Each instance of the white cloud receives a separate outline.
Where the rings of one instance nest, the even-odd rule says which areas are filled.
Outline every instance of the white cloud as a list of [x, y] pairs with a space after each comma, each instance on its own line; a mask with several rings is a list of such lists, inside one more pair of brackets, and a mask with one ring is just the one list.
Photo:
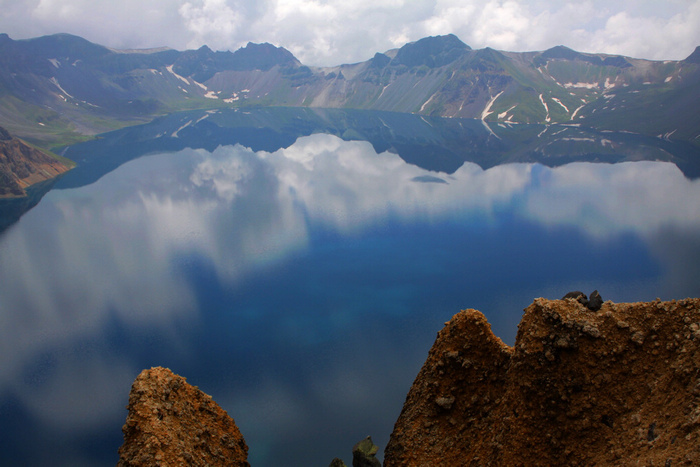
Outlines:
[[216, 49], [226, 47], [230, 37], [234, 37], [244, 19], [224, 0], [200, 0], [193, 2], [185, 2], [178, 10], [184, 22], [186, 29], [192, 34], [188, 44], [188, 48], [194, 48], [206, 44]]
[[700, 202], [669, 203], [669, 200], [700, 200], [700, 181], [687, 179], [675, 164], [652, 162], [633, 162], [635, 163], [605, 164], [575, 163], [547, 170], [539, 188], [528, 195], [525, 212], [540, 223], [548, 225], [574, 225], [593, 236], [605, 237], [624, 232], [632, 232], [650, 238], [667, 228], [695, 230], [700, 226]]
[[655, 59], [663, 59], [684, 58], [692, 52], [696, 46], [700, 45], [700, 35], [698, 35], [700, 20], [700, 2], [692, 2], [687, 9], [669, 18], [639, 16], [622, 11], [610, 16], [607, 20], [604, 28], [591, 35], [591, 44], [590, 51], [597, 50], [604, 50], [608, 52]]
[[303, 62], [312, 65], [334, 65], [370, 59], [372, 55], [430, 35], [454, 33], [473, 48], [490, 47], [511, 51], [542, 50], [561, 44], [581, 51], [615, 53], [650, 59], [682, 59], [689, 55], [700, 42], [700, 0], [674, 0], [662, 2], [642, 0], [627, 0], [612, 2], [605, 0], [563, 1], [541, 0], [360, 0], [352, 2], [340, 0], [151, 0], [147, 2], [131, 0], [93, 2], [86, 0], [4, 0], [0, 9], [0, 30], [17, 39], [59, 32], [73, 33], [110, 47], [125, 48], [168, 46], [178, 49], [197, 48], [205, 44], [216, 50], [234, 50], [248, 42], [268, 42], [287, 48]]

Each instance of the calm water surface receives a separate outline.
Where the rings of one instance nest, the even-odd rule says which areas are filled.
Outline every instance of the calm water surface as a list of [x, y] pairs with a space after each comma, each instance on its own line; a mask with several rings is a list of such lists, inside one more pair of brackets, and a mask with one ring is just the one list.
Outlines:
[[149, 155], [127, 162], [87, 185], [53, 190], [0, 237], [0, 459], [3, 465], [115, 465], [130, 385], [141, 369], [158, 365], [170, 367], [213, 397], [233, 417], [248, 441], [251, 465], [328, 465], [335, 455], [350, 463], [352, 445], [369, 434], [384, 448], [408, 390], [442, 324], [462, 308], [478, 308], [486, 314], [496, 334], [512, 345], [523, 309], [539, 296], [558, 298], [570, 290], [600, 291], [604, 299], [630, 301], [700, 296], [700, 185], [668, 162], [573, 163], [551, 168], [533, 162], [499, 165], [486, 169], [468, 161], [452, 173], [430, 171], [407, 163], [393, 151], [379, 151], [369, 142], [344, 140], [328, 133], [303, 136], [285, 149], [257, 150], [241, 145], [223, 145], [210, 149], [152, 150]]

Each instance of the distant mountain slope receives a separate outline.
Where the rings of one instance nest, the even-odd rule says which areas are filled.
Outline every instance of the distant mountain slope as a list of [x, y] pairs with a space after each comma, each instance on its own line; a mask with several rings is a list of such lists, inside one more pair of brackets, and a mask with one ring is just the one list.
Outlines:
[[250, 106], [296, 106], [385, 110], [435, 116], [473, 118], [505, 124], [524, 123], [574, 123], [601, 130], [628, 131], [700, 144], [700, 59], [697, 50], [685, 60], [659, 62], [619, 56], [582, 53], [560, 46], [541, 52], [514, 53], [489, 49], [473, 50], [453, 35], [429, 37], [377, 55], [365, 62], [320, 68], [304, 66], [287, 50], [268, 44], [251, 44], [234, 52], [215, 52], [205, 46], [197, 50], [114, 51], [67, 34], [15, 41], [0, 34], [0, 124], [30, 140], [48, 145], [68, 142], [77, 135], [94, 133], [147, 120], [178, 110]]

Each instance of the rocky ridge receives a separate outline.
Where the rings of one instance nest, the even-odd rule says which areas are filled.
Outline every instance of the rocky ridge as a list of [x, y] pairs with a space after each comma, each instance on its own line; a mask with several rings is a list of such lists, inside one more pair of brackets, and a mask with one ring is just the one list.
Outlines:
[[513, 348], [507, 346], [493, 335], [483, 314], [472, 309], [459, 312], [443, 327], [408, 395], [385, 452], [385, 466], [416, 465], [697, 465], [700, 461], [700, 317], [700, 299], [642, 303], [603, 303], [599, 312], [593, 312], [576, 299], [550, 300], [539, 298], [525, 310]]
[[26, 195], [26, 188], [31, 185], [51, 179], [69, 170], [70, 166], [43, 152], [30, 146], [21, 140], [12, 136], [4, 128], [0, 127], [0, 198], [7, 197], [21, 197]]
[[118, 467], [157, 466], [248, 466], [247, 457], [248, 448], [234, 420], [210, 397], [197, 388], [187, 383], [185, 378], [174, 374], [169, 369], [158, 367], [142, 371], [133, 383], [129, 399], [127, 420], [122, 429], [125, 441], [120, 449]]
[[181, 52], [173, 50], [116, 51], [66, 33], [16, 41], [0, 33], [0, 123], [26, 139], [47, 147], [60, 146], [111, 129], [150, 121], [157, 116], [184, 110], [265, 106], [364, 109], [418, 114], [426, 116], [475, 119], [507, 126], [514, 124], [572, 124], [598, 130], [633, 132], [660, 139], [688, 142], [697, 150], [699, 134], [696, 110], [700, 101], [700, 69], [696, 52], [681, 61], [654, 61], [597, 53], [582, 53], [560, 46], [538, 52], [508, 52], [488, 48], [474, 50], [452, 34], [428, 37], [385, 52], [363, 62], [326, 67], [312, 67], [302, 64], [288, 50], [269, 44], [250, 44], [234, 52], [215, 52], [206, 46]]
[[[508, 346], [493, 334], [484, 314], [471, 308], [455, 315], [440, 332], [408, 394], [384, 454], [384, 466], [483, 465], [660, 465], [698, 465], [700, 459], [700, 299], [625, 303], [603, 302], [597, 312], [580, 302], [580, 293], [576, 297], [554, 300], [538, 298], [525, 310], [513, 348]], [[247, 465], [245, 442], [232, 420], [208, 397], [166, 369], [144, 370], [132, 387], [119, 465]], [[353, 448], [353, 465], [380, 465], [374, 456], [378, 449], [368, 437]], [[330, 465], [344, 465], [340, 459], [334, 459]]]

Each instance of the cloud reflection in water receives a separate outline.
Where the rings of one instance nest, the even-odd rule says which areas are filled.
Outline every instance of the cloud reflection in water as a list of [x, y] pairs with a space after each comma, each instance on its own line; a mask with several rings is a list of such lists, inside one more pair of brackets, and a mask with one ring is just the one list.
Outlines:
[[[489, 222], [503, 212], [553, 228], [569, 226], [597, 240], [629, 233], [649, 243], [656, 252], [670, 251], [663, 232], [682, 231], [688, 239], [700, 231], [700, 182], [686, 179], [673, 164], [646, 162], [610, 165], [581, 163], [552, 168], [529, 164], [501, 165], [485, 171], [469, 162], [451, 175], [430, 172], [408, 164], [392, 153], [377, 154], [367, 142], [347, 142], [330, 135], [302, 137], [293, 146], [273, 152], [256, 152], [241, 146], [222, 146], [211, 152], [188, 149], [177, 153], [149, 156], [128, 163], [91, 185], [77, 189], [53, 191], [0, 239], [0, 390], [22, 401], [34, 415], [48, 424], [60, 423], [82, 430], [122, 417], [128, 386], [144, 361], [125, 350], [116, 353], [100, 342], [116, 322], [126, 336], [149, 329], [161, 336], [162, 354], [178, 351], [189, 354], [187, 331], [202, 319], [201, 297], [180, 263], [197, 257], [213, 269], [213, 279], [225, 288], [234, 286], [251, 274], [282, 263], [311, 249], [312, 230], [321, 226], [340, 235], [356, 236], [391, 219], [408, 224]], [[236, 408], [233, 416], [253, 420], [248, 430], [262, 434], [273, 427], [280, 436], [314, 404], [330, 411], [341, 396], [348, 412], [372, 402], [364, 385], [365, 367], [349, 362], [358, 353], [347, 351], [342, 358], [326, 363], [331, 371], [311, 375], [302, 402], [296, 390], [272, 374], [263, 387], [251, 388], [243, 400], [227, 393], [219, 401]], [[308, 316], [290, 316], [275, 330], [276, 346], [295, 348], [301, 342], [298, 326], [318, 326], [319, 331], [360, 327], [359, 319], [342, 312], [329, 316], [315, 316], [311, 310]], [[373, 398], [384, 405], [382, 390], [392, 384], [388, 377], [409, 378], [411, 370], [399, 366], [404, 352], [392, 348], [388, 339], [378, 360], [386, 371], [384, 376], [374, 374]], [[674, 249], [669, 262], [685, 257]], [[248, 322], [266, 318], [249, 312]], [[697, 282], [686, 286], [699, 293]], [[312, 425], [313, 416], [301, 417]], [[362, 358], [373, 359], [369, 349]]]

